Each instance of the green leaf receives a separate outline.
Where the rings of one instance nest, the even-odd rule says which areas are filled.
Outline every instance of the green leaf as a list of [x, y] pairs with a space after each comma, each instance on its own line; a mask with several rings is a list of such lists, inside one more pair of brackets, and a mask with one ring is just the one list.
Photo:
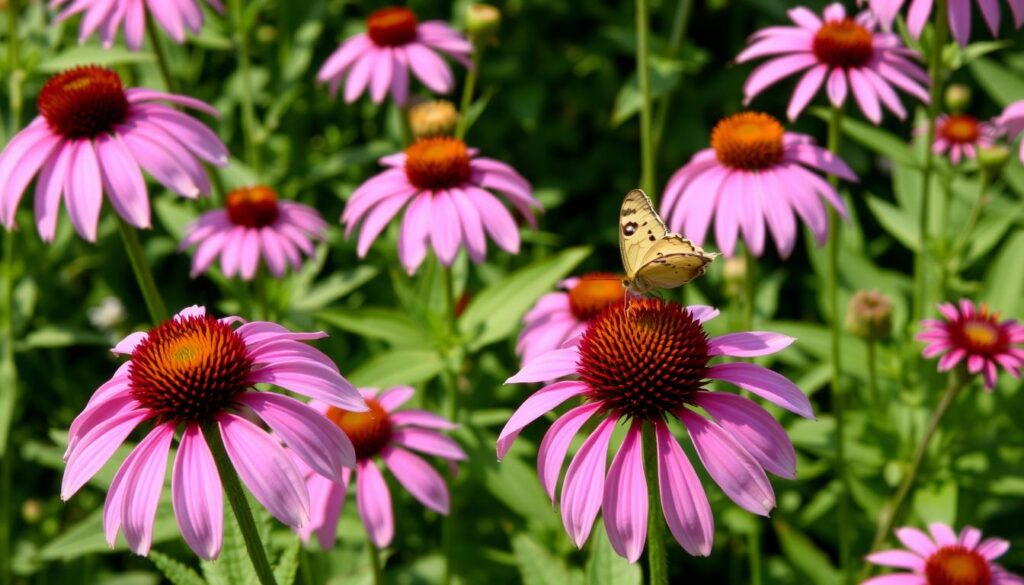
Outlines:
[[[681, 61], [662, 58], [652, 57], [649, 62], [651, 99], [656, 99], [668, 94], [676, 88], [681, 80], [685, 67]], [[611, 122], [612, 126], [618, 126], [639, 112], [643, 100], [635, 73], [621, 86], [615, 101]]]
[[979, 84], [999, 106], [1004, 107], [1017, 100], [1024, 99], [1024, 80], [1018, 72], [1013, 72], [995, 61], [985, 58], [979, 58], [969, 63], [969, 68]]
[[459, 321], [459, 330], [471, 336], [470, 349], [476, 349], [509, 336], [520, 324], [522, 317], [539, 297], [550, 290], [591, 253], [589, 247], [574, 247], [548, 258], [538, 261], [518, 270], [500, 281], [487, 287], [472, 299]]
[[809, 582], [815, 585], [833, 585], [840, 582], [840, 573], [832, 564], [827, 555], [816, 546], [809, 537], [794, 528], [783, 520], [777, 518], [773, 523], [783, 554], [797, 570], [808, 578]]
[[291, 585], [295, 580], [299, 564], [299, 557], [301, 542], [298, 536], [292, 536], [290, 543], [281, 554], [277, 564], [274, 568], [274, 573], [275, 579], [278, 585]]
[[74, 346], [110, 346], [110, 340], [104, 335], [93, 331], [69, 329], [47, 326], [31, 332], [16, 344], [16, 350], [25, 351], [33, 349], [53, 348], [62, 348]]
[[[102, 521], [103, 508], [99, 508], [44, 546], [39, 550], [38, 559], [44, 561], [58, 560], [66, 561], [89, 555], [129, 550], [120, 537], [113, 550], [109, 547], [105, 539]], [[180, 532], [172, 513], [169, 492], [164, 490], [155, 520], [153, 536], [153, 545], [179, 538]]]
[[206, 583], [193, 569], [171, 557], [163, 554], [158, 551], [150, 551], [149, 558], [165, 577], [174, 585], [206, 585]]
[[958, 494], [958, 487], [955, 481], [950, 480], [942, 483], [923, 485], [915, 489], [913, 506], [919, 517], [929, 522], [942, 522], [952, 525], [956, 525]]
[[[890, 132], [851, 117], [844, 117], [842, 124], [843, 133], [866, 148], [874, 152], [890, 158], [895, 162], [912, 166], [918, 166], [918, 162], [906, 140]], [[828, 117], [828, 112], [816, 107], [815, 114]]]
[[368, 265], [361, 265], [351, 270], [335, 273], [312, 287], [309, 291], [302, 295], [298, 295], [292, 298], [290, 308], [297, 312], [309, 312], [318, 310], [341, 298], [360, 287], [377, 275], [378, 269]]
[[154, 56], [150, 53], [130, 51], [125, 48], [115, 46], [109, 49], [104, 49], [100, 46], [90, 45], [71, 47], [50, 58], [43, 61], [39, 64], [39, 70], [44, 73], [57, 73], [80, 65], [95, 65], [110, 67], [155, 62]]
[[18, 391], [18, 385], [17, 372], [13, 360], [3, 359], [0, 363], [0, 457], [4, 457], [8, 443], [8, 439], [16, 405], [16, 399]]
[[546, 548], [541, 546], [529, 536], [523, 533], [518, 533], [512, 539], [512, 547], [517, 561], [523, 585], [568, 585], [582, 582], [579, 572], [570, 572], [559, 559], [553, 556]]
[[382, 340], [399, 347], [423, 347], [430, 343], [424, 332], [407, 314], [394, 309], [379, 307], [362, 307], [355, 309], [330, 308], [315, 312], [314, 317], [342, 330], [364, 337]]
[[1024, 288], [1024, 240], [1024, 229], [1016, 229], [1003, 247], [992, 263], [985, 280], [985, 291], [982, 297], [993, 309], [1001, 314], [1015, 316], [1020, 315], [1024, 308], [1024, 296], [1021, 292]]
[[209, 585], [258, 585], [258, 578], [245, 546], [243, 537], [233, 511], [226, 505], [223, 526], [223, 541], [220, 554], [216, 560], [209, 561], [205, 560], [201, 561], [202, 571]]
[[361, 386], [386, 387], [405, 384], [411, 385], [433, 378], [442, 371], [444, 364], [442, 358], [435, 351], [403, 349], [377, 354], [357, 368], [347, 377], [354, 385]]
[[867, 195], [867, 201], [869, 209], [885, 230], [893, 236], [902, 244], [911, 251], [917, 251], [920, 246], [918, 219], [906, 211], [872, 195]]
[[607, 537], [606, 532], [601, 526], [595, 526], [592, 532], [589, 545], [590, 551], [590, 556], [586, 566], [587, 585], [641, 585], [643, 581], [640, 566], [632, 564], [614, 552]]

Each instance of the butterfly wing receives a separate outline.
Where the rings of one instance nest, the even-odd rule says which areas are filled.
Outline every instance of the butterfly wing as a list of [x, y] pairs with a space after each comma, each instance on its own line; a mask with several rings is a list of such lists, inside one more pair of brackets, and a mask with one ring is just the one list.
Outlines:
[[669, 233], [668, 228], [655, 211], [650, 200], [642, 190], [634, 189], [625, 196], [620, 209], [619, 223], [620, 227], [619, 234], [620, 250], [627, 281], [632, 282], [652, 248]]
[[718, 255], [706, 253], [703, 249], [677, 234], [668, 234], [648, 248], [635, 275], [635, 280], [643, 284], [645, 288], [674, 288], [685, 284], [704, 273], [708, 264]]

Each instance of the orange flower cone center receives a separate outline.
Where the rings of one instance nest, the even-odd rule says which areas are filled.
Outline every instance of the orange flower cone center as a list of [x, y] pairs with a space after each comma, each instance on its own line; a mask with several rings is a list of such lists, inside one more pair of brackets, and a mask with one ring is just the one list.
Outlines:
[[37, 102], [38, 109], [52, 131], [67, 138], [91, 138], [110, 131], [127, 117], [129, 106], [121, 79], [114, 71], [96, 66], [82, 66], [52, 76], [40, 91]]
[[262, 186], [235, 189], [228, 194], [226, 207], [229, 218], [235, 225], [257, 228], [264, 227], [272, 224], [277, 220], [279, 213], [276, 194], [272, 189]]
[[392, 426], [388, 414], [378, 401], [372, 398], [367, 398], [366, 403], [369, 409], [365, 412], [352, 412], [329, 406], [326, 417], [336, 424], [350, 439], [354, 447], [357, 459], [362, 460], [376, 455], [390, 442]]
[[730, 116], [720, 121], [712, 131], [711, 144], [718, 160], [724, 165], [732, 168], [746, 170], [756, 170], [768, 168], [782, 161], [783, 155], [783, 141], [784, 129], [776, 119], [764, 113], [746, 112]]
[[863, 67], [874, 57], [873, 37], [870, 31], [850, 18], [825, 22], [815, 35], [812, 45], [813, 51], [819, 61], [835, 67], [850, 68]]
[[459, 186], [469, 180], [471, 174], [470, 157], [467, 146], [459, 139], [448, 137], [432, 137], [418, 140], [406, 149], [405, 169], [408, 179], [415, 187], [425, 190], [441, 190]]
[[948, 117], [943, 125], [938, 130], [940, 136], [949, 142], [957, 144], [973, 144], [979, 139], [981, 131], [980, 124], [977, 118], [964, 114], [956, 114]]
[[925, 569], [928, 585], [990, 585], [992, 576], [987, 560], [977, 552], [960, 545], [949, 545], [941, 548], [930, 556], [926, 563]]
[[708, 360], [708, 338], [700, 323], [683, 306], [654, 299], [638, 299], [612, 306], [591, 322], [580, 343], [580, 358], [577, 369], [580, 380], [589, 387], [587, 397], [593, 401], [601, 401], [612, 413], [652, 420], [678, 408], [692, 399], [694, 394], [704, 386]]
[[374, 43], [379, 46], [391, 47], [405, 45], [417, 39], [417, 31], [418, 19], [412, 11], [403, 7], [387, 7], [371, 13], [367, 20], [367, 34]]
[[132, 353], [129, 377], [131, 395], [144, 407], [155, 411], [159, 420], [203, 421], [228, 408], [235, 406], [235, 397], [249, 386], [247, 377], [254, 364], [243, 339], [232, 330], [230, 326], [210, 316], [172, 318], [151, 330], [147, 338], [138, 345]]
[[570, 309], [574, 317], [581, 321], [588, 321], [594, 318], [611, 305], [624, 300], [625, 290], [621, 284], [621, 277], [608, 273], [595, 273], [584, 275], [569, 292], [569, 299]]
[[1011, 345], [1009, 335], [1005, 329], [999, 326], [997, 314], [990, 312], [987, 306], [982, 304], [975, 316], [958, 323], [954, 322], [949, 330], [953, 346], [964, 349], [970, 354], [992, 357], [1007, 352]]

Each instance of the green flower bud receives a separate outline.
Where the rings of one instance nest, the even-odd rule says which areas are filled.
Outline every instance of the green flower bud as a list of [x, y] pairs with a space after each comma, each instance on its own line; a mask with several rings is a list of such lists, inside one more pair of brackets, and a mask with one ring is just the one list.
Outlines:
[[499, 9], [489, 4], [470, 4], [467, 10], [466, 21], [467, 32], [470, 39], [475, 46], [480, 46], [486, 44], [493, 44], [497, 42], [501, 21], [501, 13]]
[[857, 292], [851, 299], [846, 313], [845, 326], [848, 332], [866, 341], [878, 341], [886, 338], [892, 333], [892, 302], [890, 298], [877, 291], [862, 291]]

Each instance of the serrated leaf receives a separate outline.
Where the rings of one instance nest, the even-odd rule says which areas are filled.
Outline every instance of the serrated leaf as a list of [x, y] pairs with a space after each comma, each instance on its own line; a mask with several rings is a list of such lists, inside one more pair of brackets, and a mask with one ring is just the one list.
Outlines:
[[417, 346], [422, 347], [427, 345], [429, 341], [424, 332], [407, 314], [394, 309], [379, 307], [362, 307], [355, 309], [328, 308], [315, 312], [314, 317], [342, 330], [364, 337], [382, 340], [399, 347]]
[[386, 387], [403, 384], [410, 385], [434, 378], [442, 371], [444, 363], [440, 355], [431, 350], [416, 350], [402, 349], [378, 354], [374, 356], [353, 371], [347, 377], [354, 385], [361, 386]]
[[274, 574], [277, 585], [291, 585], [295, 580], [299, 564], [299, 557], [301, 542], [297, 536], [294, 536], [289, 544], [282, 552], [278, 561], [274, 569]]
[[206, 582], [193, 569], [171, 557], [163, 554], [158, 551], [150, 551], [149, 558], [161, 573], [174, 585], [206, 585]]
[[259, 581], [247, 552], [243, 538], [233, 511], [226, 505], [223, 526], [223, 541], [220, 554], [217, 559], [210, 561], [204, 560], [200, 562], [203, 574], [210, 585], [256, 585]]
[[533, 263], [516, 271], [500, 281], [489, 286], [473, 297], [459, 321], [459, 329], [464, 333], [471, 336], [471, 348], [476, 349], [509, 336], [520, 324], [521, 318], [539, 297], [553, 288], [590, 254], [590, 247], [576, 247], [564, 251], [556, 255]]
[[589, 542], [590, 556], [586, 567], [587, 585], [641, 585], [643, 581], [641, 568], [636, 564], [631, 564], [624, 558], [615, 553], [610, 544], [603, 526], [594, 526]]

